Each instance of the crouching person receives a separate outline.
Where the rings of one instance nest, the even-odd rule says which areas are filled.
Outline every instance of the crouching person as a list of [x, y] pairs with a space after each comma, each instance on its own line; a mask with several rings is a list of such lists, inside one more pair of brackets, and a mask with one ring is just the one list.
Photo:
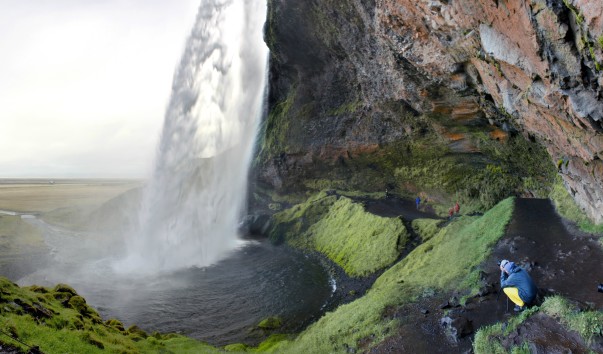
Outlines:
[[505, 293], [516, 305], [514, 311], [519, 312], [524, 310], [528, 304], [532, 303], [536, 297], [537, 293], [537, 288], [528, 273], [522, 268], [507, 260], [503, 260], [500, 264], [501, 276], [501, 288]]

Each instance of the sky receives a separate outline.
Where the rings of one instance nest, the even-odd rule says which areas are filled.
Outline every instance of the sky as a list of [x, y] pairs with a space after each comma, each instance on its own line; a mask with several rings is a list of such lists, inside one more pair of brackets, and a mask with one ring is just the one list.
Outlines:
[[86, 178], [145, 178], [150, 174], [166, 107], [168, 103], [173, 75], [196, 15], [201, 0], [0, 0], [0, 178]]

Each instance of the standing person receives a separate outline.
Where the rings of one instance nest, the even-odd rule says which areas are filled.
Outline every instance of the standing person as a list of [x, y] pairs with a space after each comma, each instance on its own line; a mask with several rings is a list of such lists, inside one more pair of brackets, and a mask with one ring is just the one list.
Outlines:
[[460, 206], [458, 202], [459, 201], [457, 201], [454, 207], [455, 214], [457, 214], [458, 215], [460, 210]]
[[454, 213], [454, 209], [452, 206], [449, 210], [449, 220], [452, 220]]
[[516, 305], [514, 311], [519, 312], [524, 310], [527, 304], [533, 302], [537, 294], [537, 288], [530, 276], [524, 269], [507, 260], [502, 260], [499, 265], [501, 272], [501, 288], [505, 293]]
[[415, 200], [416, 206], [417, 211], [419, 208], [419, 207], [421, 200], [420, 196], [417, 196]]

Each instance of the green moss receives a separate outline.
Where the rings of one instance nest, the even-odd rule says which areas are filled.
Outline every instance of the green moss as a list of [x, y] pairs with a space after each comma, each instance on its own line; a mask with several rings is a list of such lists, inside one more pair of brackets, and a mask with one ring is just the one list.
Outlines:
[[323, 253], [343, 268], [347, 274], [354, 276], [364, 276], [390, 265], [398, 258], [400, 251], [406, 244], [408, 240], [408, 234], [404, 225], [400, 219], [379, 217], [365, 211], [362, 206], [345, 197], [341, 197], [329, 210], [327, 214], [309, 228], [306, 234], [311, 240], [315, 249]]
[[[108, 352], [131, 353], [210, 353], [219, 352], [216, 348], [189, 338], [177, 335], [163, 336], [159, 338], [145, 339], [145, 332], [132, 327], [125, 332], [120, 321], [114, 319], [103, 323], [95, 310], [89, 307], [83, 298], [77, 295], [71, 287], [63, 284], [51, 289], [34, 286], [21, 288], [0, 276], [1, 301], [5, 304], [0, 307], [0, 327], [5, 329], [19, 340], [31, 346], [37, 345], [43, 353], [101, 353]], [[27, 312], [27, 308], [45, 309], [46, 315], [36, 318]], [[27, 347], [5, 336], [2, 341], [19, 348], [25, 352]], [[69, 302], [64, 303], [54, 298], [53, 294], [65, 294], [70, 296]]]
[[116, 329], [121, 332], [124, 332], [125, 330], [124, 326], [122, 322], [116, 319], [110, 319], [105, 322], [105, 325], [112, 327], [115, 329]]
[[350, 114], [355, 112], [364, 105], [362, 101], [357, 101], [355, 102], [351, 102], [343, 104], [340, 106], [327, 111], [326, 115], [329, 116], [337, 116], [345, 114]]
[[300, 247], [307, 245], [307, 240], [300, 236], [312, 225], [318, 221], [321, 217], [327, 213], [329, 209], [337, 200], [337, 196], [328, 196], [324, 191], [311, 197], [306, 201], [276, 214], [273, 217], [272, 227], [269, 233], [270, 240], [277, 241], [283, 240], [287, 241], [291, 244]]
[[346, 181], [341, 179], [331, 180], [322, 178], [324, 179], [310, 179], [303, 181], [306, 188], [317, 191], [329, 189], [345, 189], [349, 183]]
[[260, 161], [277, 155], [281, 152], [287, 152], [287, 136], [289, 128], [290, 115], [290, 111], [295, 101], [296, 93], [296, 88], [290, 90], [287, 98], [283, 101], [276, 104], [270, 111], [266, 120], [260, 129], [260, 135], [259, 140], [261, 143], [260, 153], [258, 155], [259, 160], [256, 160], [256, 164]]
[[563, 2], [565, 5], [572, 13], [573, 14], [577, 24], [580, 25], [583, 23], [584, 23], [584, 18], [583, 16], [577, 8], [571, 4], [569, 0], [563, 0]]
[[69, 285], [63, 284], [57, 284], [53, 289], [52, 291], [55, 293], [67, 293], [71, 295], [72, 296], [78, 295], [76, 291], [71, 287]]
[[248, 345], [241, 343], [234, 343], [236, 344], [231, 344], [224, 347], [224, 350], [228, 352], [246, 352], [248, 351], [250, 347]]
[[256, 348], [251, 351], [256, 352], [273, 352], [278, 348], [279, 344], [284, 342], [291, 338], [289, 337], [291, 336], [284, 334], [274, 334], [276, 335], [272, 335], [264, 341]]
[[[505, 338], [512, 332], [516, 330], [524, 321], [534, 314], [540, 311], [558, 321], [569, 330], [578, 332], [583, 339], [588, 343], [595, 337], [603, 335], [603, 312], [599, 311], [580, 311], [569, 303], [565, 298], [558, 296], [546, 298], [540, 307], [535, 306], [523, 312], [519, 315], [510, 318], [505, 326], [500, 323], [480, 328], [475, 336], [474, 343], [474, 350], [476, 354], [507, 353], [501, 342]], [[511, 353], [522, 353], [526, 352], [527, 342], [510, 349]]]
[[559, 318], [560, 322], [568, 328], [577, 332], [589, 343], [594, 337], [603, 336], [603, 311], [581, 311], [577, 308], [569, 303], [566, 299], [560, 296], [552, 296], [554, 297], [547, 298], [541, 307], [543, 312], [554, 318]]
[[511, 317], [503, 327], [503, 323], [498, 323], [480, 328], [476, 333], [473, 344], [473, 349], [476, 354], [491, 354], [524, 353], [526, 346], [524, 345], [515, 346], [508, 351], [504, 347], [500, 341], [505, 338], [512, 332], [516, 330], [527, 319], [539, 311], [539, 308], [536, 306], [522, 312], [517, 316]]
[[400, 306], [413, 301], [423, 294], [426, 289], [439, 289], [445, 291], [469, 291], [480, 284], [469, 284], [463, 281], [469, 273], [479, 272], [478, 266], [486, 259], [493, 245], [504, 233], [506, 225], [511, 218], [513, 207], [513, 199], [507, 199], [480, 217], [462, 217], [454, 221], [435, 236], [414, 250], [401, 261], [383, 273], [365, 296], [351, 303], [343, 305], [332, 312], [328, 313], [293, 340], [281, 341], [272, 349], [276, 352], [342, 353], [357, 348], [359, 341], [370, 337], [375, 344], [394, 334], [398, 321], [382, 315], [387, 308]]
[[564, 186], [561, 177], [558, 176], [549, 197], [553, 202], [559, 214], [566, 218], [575, 222], [581, 230], [591, 233], [603, 234], [603, 224], [595, 225], [577, 205], [574, 200]]
[[440, 230], [438, 226], [443, 221], [434, 219], [414, 219], [411, 224], [413, 229], [419, 236], [423, 242], [427, 241], [437, 234]]
[[270, 317], [261, 321], [258, 325], [258, 328], [271, 330], [280, 328], [282, 326], [282, 322], [281, 318], [277, 317]]
[[366, 212], [362, 206], [345, 197], [329, 196], [322, 191], [305, 202], [275, 215], [270, 237], [274, 240], [283, 239], [293, 246], [318, 250], [338, 264], [351, 276], [364, 276], [389, 265], [397, 259], [401, 248], [405, 246], [408, 239], [408, 234], [402, 220], [395, 218], [384, 218]]

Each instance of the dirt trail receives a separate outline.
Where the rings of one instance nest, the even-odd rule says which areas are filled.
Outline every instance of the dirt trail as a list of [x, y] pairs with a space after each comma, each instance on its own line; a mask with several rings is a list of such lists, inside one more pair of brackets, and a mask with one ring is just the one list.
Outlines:
[[512, 220], [508, 227], [505, 238], [499, 243], [493, 253], [494, 259], [508, 259], [514, 261], [528, 271], [539, 287], [589, 305], [603, 311], [603, 294], [597, 292], [597, 283], [603, 283], [603, 249], [596, 239], [589, 235], [576, 230], [570, 230], [564, 225], [562, 220], [555, 212], [553, 205], [549, 200], [537, 199], [518, 199]]
[[[398, 318], [402, 324], [399, 332], [372, 349], [369, 353], [404, 353], [421, 352], [444, 353], [463, 353], [471, 351], [473, 335], [480, 327], [498, 322], [505, 322], [514, 315], [512, 302], [508, 302], [505, 295], [497, 296], [500, 272], [496, 263], [502, 259], [509, 259], [528, 270], [542, 293], [559, 294], [592, 308], [603, 310], [603, 294], [597, 292], [597, 284], [603, 282], [603, 250], [594, 237], [566, 226], [556, 212], [549, 200], [535, 199], [517, 199], [514, 213], [505, 235], [497, 245], [488, 261], [484, 265], [483, 277], [487, 284], [477, 296], [468, 300], [465, 306], [458, 305], [459, 294], [437, 294], [433, 297], [392, 311], [386, 317]], [[554, 341], [538, 341], [535, 348], [540, 352], [572, 350], [577, 353], [587, 349], [577, 344], [573, 335], [560, 336]], [[529, 339], [536, 336], [541, 329], [538, 320], [533, 320], [523, 326], [521, 338]], [[447, 316], [453, 318], [459, 334], [454, 338], [442, 325], [442, 318]], [[563, 338], [568, 338], [565, 344]]]

